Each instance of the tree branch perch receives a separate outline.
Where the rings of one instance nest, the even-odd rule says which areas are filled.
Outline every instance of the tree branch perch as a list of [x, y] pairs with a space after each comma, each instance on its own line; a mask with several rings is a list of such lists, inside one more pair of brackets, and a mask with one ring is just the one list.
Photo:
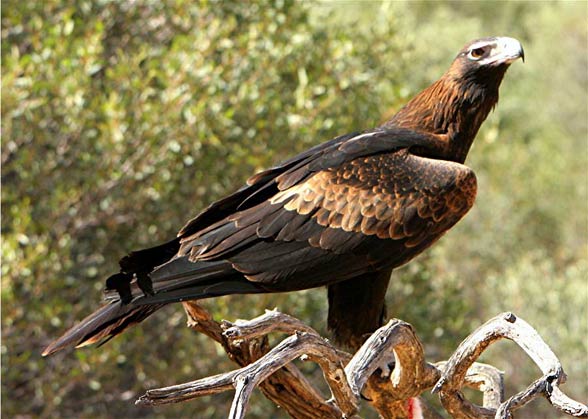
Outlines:
[[[229, 415], [231, 419], [244, 418], [252, 391], [259, 387], [267, 397], [282, 407], [294, 418], [327, 418], [356, 417], [362, 397], [366, 398], [383, 418], [411, 418], [440, 419], [441, 415], [425, 404], [419, 395], [432, 388], [439, 396], [443, 406], [453, 418], [511, 418], [513, 412], [537, 397], [544, 395], [557, 410], [575, 417], [588, 417], [588, 407], [571, 399], [560, 390], [559, 385], [565, 383], [565, 374], [559, 360], [531, 326], [511, 313], [503, 313], [484, 324], [463, 341], [448, 361], [431, 364], [425, 360], [423, 347], [411, 325], [395, 318], [374, 333], [353, 356], [336, 348], [313, 329], [291, 316], [272, 310], [252, 320], [220, 323], [213, 320], [209, 313], [195, 302], [186, 302], [184, 306], [188, 316], [188, 326], [203, 333], [221, 344], [231, 359], [242, 367], [236, 370], [186, 383], [148, 391], [135, 403], [143, 405], [157, 405], [178, 402], [234, 389], [235, 393]], [[489, 365], [474, 362], [488, 346], [502, 338], [510, 339], [519, 345], [541, 369], [544, 375], [526, 389], [504, 401], [503, 373]], [[297, 358], [318, 363], [333, 396], [326, 400], [292, 363]], [[464, 398], [460, 391], [465, 385], [484, 392], [483, 406], [475, 405]], [[270, 351], [266, 335], [277, 332], [290, 334]]]

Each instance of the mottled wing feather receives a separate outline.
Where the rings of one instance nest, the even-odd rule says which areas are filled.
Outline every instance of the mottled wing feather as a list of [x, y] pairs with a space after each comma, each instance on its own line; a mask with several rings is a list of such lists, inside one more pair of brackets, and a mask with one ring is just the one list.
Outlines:
[[[368, 236], [375, 235], [383, 239], [405, 239], [422, 236], [424, 230], [437, 232], [463, 216], [473, 203], [476, 191], [475, 178], [470, 169], [458, 164], [414, 156], [406, 151], [377, 155], [351, 161], [338, 168], [319, 172], [303, 184], [280, 193], [271, 199], [273, 204], [287, 200], [284, 206], [285, 210], [307, 215], [314, 206], [320, 209], [313, 215], [319, 225], [325, 227], [340, 228], [345, 231], [361, 233]], [[302, 240], [308, 237], [292, 236], [293, 240]]]
[[434, 155], [439, 146], [437, 137], [400, 128], [391, 128], [385, 129], [379, 128], [361, 133], [353, 133], [340, 136], [329, 141], [318, 145], [276, 166], [256, 174], [248, 179], [247, 184], [233, 194], [213, 203], [191, 220], [179, 231], [178, 235], [183, 241], [187, 238], [191, 239], [211, 230], [211, 226], [215, 225], [236, 212], [255, 207], [269, 198], [279, 191], [288, 189], [307, 179], [312, 174], [330, 168], [337, 167], [360, 156], [393, 151], [401, 148], [412, 147], [425, 148]]
[[255, 206], [274, 193], [277, 186], [276, 178], [285, 173], [292, 173], [327, 151], [351, 138], [357, 137], [358, 133], [351, 133], [334, 138], [327, 142], [317, 145], [278, 165], [258, 173], [250, 177], [242, 188], [222, 199], [213, 203], [191, 220], [179, 231], [178, 236], [182, 238], [194, 235], [229, 216], [239, 210], [243, 210]]
[[[279, 288], [288, 289], [288, 280], [297, 289], [302, 282], [307, 287], [310, 281], [316, 286], [386, 266], [396, 266], [405, 262], [431, 244], [460, 219], [473, 204], [476, 191], [476, 181], [472, 171], [463, 165], [415, 156], [405, 149], [391, 153], [379, 154], [355, 159], [338, 166], [308, 175], [303, 181], [277, 193], [271, 198], [251, 208], [235, 213], [198, 238], [191, 251], [191, 260], [217, 260], [225, 258], [250, 279]], [[183, 247], [188, 250], [188, 244], [184, 242]], [[323, 265], [333, 263], [330, 268]]]

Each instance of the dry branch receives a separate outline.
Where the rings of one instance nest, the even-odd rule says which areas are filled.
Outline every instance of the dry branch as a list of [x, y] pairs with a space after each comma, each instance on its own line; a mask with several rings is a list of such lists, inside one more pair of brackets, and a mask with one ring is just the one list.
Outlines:
[[[274, 310], [249, 321], [239, 320], [234, 323], [214, 321], [208, 312], [196, 303], [184, 303], [191, 328], [202, 332], [221, 344], [228, 354], [241, 368], [234, 371], [174, 386], [147, 391], [136, 403], [146, 405], [155, 405], [180, 402], [205, 395], [236, 389], [229, 418], [244, 418], [252, 391], [259, 387], [266, 396], [283, 408], [294, 418], [327, 418], [356, 417], [361, 397], [367, 399], [383, 418], [399, 419], [410, 418], [439, 419], [440, 415], [424, 403], [419, 395], [431, 388], [438, 393], [444, 408], [455, 418], [512, 418], [512, 412], [539, 396], [545, 396], [555, 408], [572, 416], [588, 418], [588, 407], [567, 397], [558, 387], [565, 381], [565, 375], [558, 359], [531, 326], [511, 313], [505, 313], [494, 318], [479, 328], [463, 341], [448, 361], [434, 364], [426, 362], [422, 345], [411, 325], [395, 318], [374, 333], [353, 356], [336, 348], [311, 328], [299, 320]], [[537, 363], [544, 375], [525, 390], [504, 401], [503, 390], [503, 374], [492, 366], [474, 362], [491, 343], [503, 338], [514, 340]], [[333, 396], [327, 401], [291, 362], [298, 358], [318, 363]], [[460, 391], [465, 385], [484, 392], [483, 406], [478, 406], [465, 399]], [[276, 332], [291, 334], [270, 351], [267, 335]]]
[[[588, 417], [588, 407], [570, 399], [559, 390], [559, 385], [565, 382], [566, 376], [559, 360], [535, 330], [528, 323], [511, 313], [504, 313], [490, 320], [475, 331], [462, 342], [447, 363], [441, 378], [432, 391], [438, 392], [443, 405], [454, 418], [477, 418], [484, 417], [511, 418], [513, 411], [523, 406], [538, 396], [543, 395], [557, 409], [572, 416], [583, 417]], [[480, 408], [467, 401], [459, 391], [462, 386], [468, 370], [473, 363], [489, 345], [503, 338], [510, 339], [519, 345], [539, 367], [544, 375], [524, 390], [500, 405], [497, 411]]]
[[[286, 411], [290, 416], [303, 419], [326, 418], [341, 418], [342, 414], [339, 408], [332, 403], [325, 402], [324, 398], [304, 376], [297, 367], [290, 363], [277, 371], [261, 384], [260, 388], [264, 395]], [[228, 330], [232, 324], [228, 322], [218, 323], [212, 319], [211, 315], [196, 302], [187, 302], [183, 304], [188, 317], [188, 327], [203, 333], [222, 345], [229, 357], [240, 366], [245, 366], [262, 357], [269, 349], [267, 342], [267, 334], [258, 338], [250, 338], [246, 342], [236, 336], [234, 342], [224, 335], [223, 325]], [[285, 319], [295, 319], [279, 312], [281, 322], [291, 323]], [[270, 311], [265, 314], [246, 323], [255, 324], [256, 320], [263, 319]], [[246, 334], [247, 327], [243, 327], [242, 335]], [[260, 321], [261, 325], [269, 323]]]

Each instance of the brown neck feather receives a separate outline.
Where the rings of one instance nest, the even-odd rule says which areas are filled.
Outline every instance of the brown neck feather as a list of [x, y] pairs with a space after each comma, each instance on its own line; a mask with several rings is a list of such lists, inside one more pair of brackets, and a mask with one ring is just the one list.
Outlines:
[[[481, 125], [498, 100], [498, 88], [504, 72], [495, 72], [476, 78], [456, 77], [451, 69], [443, 77], [416, 96], [394, 116], [381, 127], [385, 128], [400, 127], [438, 135], [447, 142], [443, 155], [435, 157], [463, 163], [474, 139]], [[477, 81], [480, 77], [483, 82]]]

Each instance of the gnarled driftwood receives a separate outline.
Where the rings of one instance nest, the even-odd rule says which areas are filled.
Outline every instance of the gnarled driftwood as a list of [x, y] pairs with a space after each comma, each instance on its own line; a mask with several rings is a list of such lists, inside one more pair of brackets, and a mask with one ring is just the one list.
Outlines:
[[[565, 382], [565, 374], [559, 360], [538, 334], [528, 323], [511, 313], [504, 313], [488, 321], [462, 342], [448, 361], [431, 364], [425, 360], [423, 347], [411, 325], [395, 318], [375, 332], [353, 356], [336, 348], [314, 330], [297, 319], [274, 310], [249, 321], [240, 320], [234, 323], [214, 321], [208, 312], [195, 302], [185, 302], [184, 306], [188, 316], [190, 327], [205, 334], [221, 344], [227, 353], [241, 368], [230, 372], [174, 386], [147, 391], [136, 403], [144, 405], [157, 405], [178, 402], [234, 389], [235, 394], [229, 414], [229, 418], [244, 418], [252, 390], [258, 387], [268, 398], [283, 408], [294, 418], [356, 418], [361, 397], [372, 404], [383, 418], [413, 418], [438, 419], [442, 416], [426, 404], [420, 395], [429, 388], [438, 394], [444, 408], [455, 418], [511, 418], [513, 412], [540, 395], [546, 397], [555, 409], [574, 417], [588, 417], [588, 407], [571, 399], [560, 390], [559, 385]], [[544, 374], [526, 389], [505, 401], [503, 393], [503, 375], [495, 367], [474, 362], [489, 345], [502, 338], [513, 340], [529, 355]], [[327, 401], [291, 362], [298, 358], [316, 362], [321, 368], [332, 395]], [[482, 407], [471, 403], [459, 392], [465, 385], [484, 393]], [[272, 332], [282, 332], [290, 335], [273, 348], [269, 348], [267, 335]]]

